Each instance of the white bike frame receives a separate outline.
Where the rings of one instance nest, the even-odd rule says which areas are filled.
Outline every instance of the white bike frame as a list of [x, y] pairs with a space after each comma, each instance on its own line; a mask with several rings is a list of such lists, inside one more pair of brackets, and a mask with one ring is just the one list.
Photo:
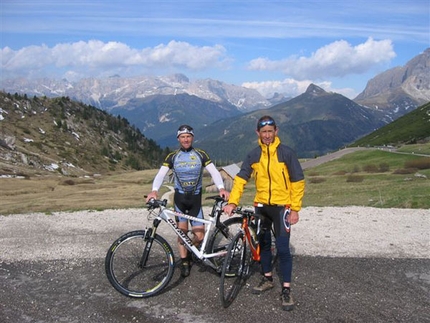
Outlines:
[[[210, 217], [210, 220], [195, 217], [163, 207], [161, 207], [161, 211], [157, 216], [156, 214], [156, 219], [162, 220], [168, 224], [173, 230], [181, 239], [186, 247], [194, 253], [196, 257], [200, 259], [206, 264], [216, 269], [215, 265], [210, 261], [206, 260], [218, 256], [225, 256], [228, 251], [222, 251], [215, 253], [211, 253], [209, 254], [205, 253], [205, 248], [208, 241], [210, 235], [211, 229], [216, 223], [216, 217]], [[200, 249], [195, 246], [189, 236], [179, 228], [176, 222], [175, 216], [181, 217], [201, 223], [205, 225], [205, 234], [203, 240], [201, 244]]]

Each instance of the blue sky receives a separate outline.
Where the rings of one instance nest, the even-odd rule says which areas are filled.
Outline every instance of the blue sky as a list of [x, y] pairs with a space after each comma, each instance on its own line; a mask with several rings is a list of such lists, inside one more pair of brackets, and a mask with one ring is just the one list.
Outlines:
[[48, 77], [75, 80], [87, 77], [106, 77], [117, 74], [121, 76], [184, 74], [192, 80], [210, 78], [228, 83], [255, 88], [268, 97], [278, 91], [293, 96], [301, 94], [312, 81], [329, 91], [335, 91], [353, 99], [365, 88], [367, 81], [379, 73], [396, 66], [401, 66], [430, 46], [430, 1], [426, 0], [300, 1], [245, 1], [223, 0], [214, 1], [198, 0], [191, 1], [87, 0], [64, 1], [60, 0], [2, 0], [0, 4], [1, 14], [1, 35], [0, 39], [1, 61], [0, 80], [19, 77], [34, 78]]

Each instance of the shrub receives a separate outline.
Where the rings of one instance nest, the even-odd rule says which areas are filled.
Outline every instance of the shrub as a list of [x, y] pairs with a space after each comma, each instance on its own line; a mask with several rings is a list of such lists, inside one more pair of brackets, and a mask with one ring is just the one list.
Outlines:
[[335, 175], [345, 175], [347, 172], [344, 170], [340, 170], [334, 173], [332, 174]]
[[353, 169], [351, 173], [356, 173], [360, 171], [360, 167], [356, 165], [353, 167]]
[[363, 166], [363, 171], [370, 173], [374, 173], [378, 172], [378, 167], [376, 165], [372, 164], [368, 164], [368, 165]]
[[416, 172], [418, 170], [414, 168], [401, 168], [403, 169], [398, 169], [393, 172], [393, 174], [401, 174], [399, 175], [408, 174], [412, 174]]
[[314, 184], [321, 183], [326, 181], [326, 179], [321, 177], [312, 177], [307, 180], [310, 183]]
[[381, 163], [379, 166], [379, 171], [382, 172], [388, 172], [389, 170], [389, 164], [385, 163]]
[[311, 172], [310, 172], [306, 175], [311, 176], [317, 176], [320, 174], [314, 171]]
[[405, 162], [405, 168], [409, 168], [424, 169], [429, 169], [430, 167], [430, 158], [420, 158], [422, 159], [413, 160]]
[[68, 179], [64, 181], [63, 180], [62, 185], [75, 185], [75, 182], [73, 180], [69, 179]]
[[357, 182], [355, 183], [361, 182], [365, 179], [364, 178], [363, 176], [355, 175], [349, 175], [347, 178], [346, 182]]

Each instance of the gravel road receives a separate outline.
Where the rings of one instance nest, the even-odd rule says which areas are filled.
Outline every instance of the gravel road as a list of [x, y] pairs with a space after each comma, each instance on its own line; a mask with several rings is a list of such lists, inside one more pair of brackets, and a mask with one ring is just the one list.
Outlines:
[[[169, 286], [162, 294], [146, 299], [135, 299], [122, 296], [111, 287], [104, 274], [104, 258], [109, 245], [123, 233], [144, 227], [147, 221], [144, 210], [137, 209], [45, 214], [28, 214], [0, 216], [0, 322], [130, 322], [245, 323], [259, 320], [302, 322], [430, 322], [430, 210], [359, 208], [361, 207], [327, 208], [308, 207], [301, 210], [299, 223], [292, 228], [292, 243], [295, 257], [293, 291], [298, 304], [293, 312], [285, 312], [280, 309], [279, 286], [261, 297], [250, 294], [250, 289], [259, 279], [258, 274], [252, 276], [233, 304], [227, 310], [221, 307], [218, 291], [219, 277], [210, 270], [206, 271], [197, 265], [193, 267], [190, 278], [181, 279], [177, 270]], [[174, 246], [175, 240], [171, 234], [162, 230], [161, 234]]]

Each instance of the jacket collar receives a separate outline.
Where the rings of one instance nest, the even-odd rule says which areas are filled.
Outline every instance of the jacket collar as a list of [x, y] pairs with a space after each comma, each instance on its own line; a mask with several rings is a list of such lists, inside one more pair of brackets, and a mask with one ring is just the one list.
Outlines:
[[191, 145], [188, 149], [186, 149], [182, 147], [178, 148], [182, 151], [185, 152], [189, 152], [194, 149], [193, 148]]
[[274, 153], [281, 142], [278, 136], [276, 136], [273, 143], [272, 143], [268, 146], [262, 143], [260, 139], [259, 140], [259, 144], [263, 152], [265, 152], [267, 151], [267, 147], [269, 147], [269, 151], [270, 153]]

